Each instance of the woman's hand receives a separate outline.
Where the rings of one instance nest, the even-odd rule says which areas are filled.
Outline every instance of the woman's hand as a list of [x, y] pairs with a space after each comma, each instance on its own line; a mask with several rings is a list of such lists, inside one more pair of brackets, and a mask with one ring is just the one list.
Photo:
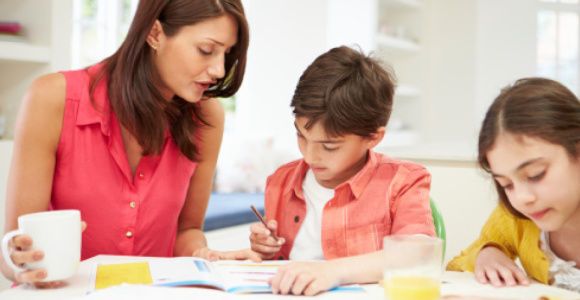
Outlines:
[[340, 270], [334, 265], [332, 261], [327, 261], [323, 262], [293, 262], [283, 266], [279, 267], [277, 274], [270, 280], [273, 294], [288, 294], [312, 296], [330, 289], [337, 286], [341, 283], [340, 274]]
[[[44, 252], [39, 249], [33, 249], [33, 241], [31, 237], [27, 235], [17, 235], [10, 241], [9, 245], [11, 254], [10, 257], [4, 259], [11, 259], [14, 264], [23, 267], [28, 264], [41, 261], [44, 257]], [[26, 283], [33, 284], [38, 288], [57, 288], [65, 285], [65, 281], [39, 282], [48, 276], [47, 272], [43, 267], [38, 269], [28, 270], [20, 272], [16, 272], [14, 276], [16, 283]], [[85, 221], [81, 222], [82, 231], [86, 230], [87, 225]]]
[[260, 255], [262, 259], [271, 259], [276, 253], [280, 251], [281, 247], [286, 241], [282, 238], [278, 237], [277, 242], [271, 234], [272, 233], [276, 236], [277, 226], [277, 222], [274, 220], [270, 220], [267, 222], [268, 228], [267, 228], [261, 223], [256, 223], [252, 224], [250, 228], [251, 234], [250, 233], [251, 250], [252, 250]]
[[230, 251], [220, 251], [212, 250], [206, 247], [195, 250], [194, 254], [193, 252], [193, 256], [203, 258], [211, 261], [222, 260], [246, 260], [248, 259], [257, 262], [261, 262], [262, 260], [259, 254], [255, 252], [250, 249], [246, 249]]
[[477, 281], [481, 283], [489, 283], [497, 287], [504, 286], [525, 285], [529, 285], [529, 280], [524, 272], [508, 257], [500, 250], [498, 248], [491, 246], [487, 246], [480, 251], [476, 260], [475, 269], [474, 273]]

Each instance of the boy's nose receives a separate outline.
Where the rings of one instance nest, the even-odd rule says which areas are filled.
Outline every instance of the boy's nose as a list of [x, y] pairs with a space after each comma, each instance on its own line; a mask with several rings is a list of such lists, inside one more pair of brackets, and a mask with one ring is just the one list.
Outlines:
[[306, 146], [303, 154], [304, 158], [303, 156], [305, 162], [310, 165], [317, 162], [317, 155], [315, 150], [314, 147], [310, 146]]

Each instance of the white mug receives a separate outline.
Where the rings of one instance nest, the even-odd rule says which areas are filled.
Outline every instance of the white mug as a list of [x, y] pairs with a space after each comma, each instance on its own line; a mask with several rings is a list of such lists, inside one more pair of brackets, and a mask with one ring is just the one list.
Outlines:
[[[80, 212], [77, 210], [55, 210], [28, 214], [18, 217], [18, 229], [7, 233], [2, 240], [2, 253], [7, 264], [16, 272], [20, 272], [40, 268], [44, 268], [47, 273], [47, 277], [41, 280], [45, 282], [68, 279], [75, 274], [80, 263], [81, 243], [81, 225]], [[12, 238], [24, 234], [29, 235], [32, 239], [33, 244], [31, 248], [40, 250], [44, 252], [44, 258], [38, 262], [27, 264], [22, 267], [15, 265], [10, 257], [9, 243]]]

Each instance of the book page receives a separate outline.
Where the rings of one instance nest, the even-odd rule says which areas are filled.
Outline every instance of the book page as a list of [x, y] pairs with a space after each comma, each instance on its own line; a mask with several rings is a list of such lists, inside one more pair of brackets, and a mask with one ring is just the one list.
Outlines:
[[248, 261], [218, 261], [213, 263], [217, 272], [219, 272], [226, 286], [226, 291], [233, 293], [270, 293], [271, 289], [268, 281], [276, 274], [278, 267], [289, 262], [287, 261], [267, 261], [259, 263]]
[[95, 290], [101, 289], [122, 284], [135, 284], [165, 286], [205, 286], [225, 290], [225, 288], [218, 273], [215, 272], [211, 264], [207, 261], [199, 258], [189, 257], [176, 257], [172, 258], [147, 258], [142, 261], [122, 263], [106, 264], [96, 264], [91, 286]]

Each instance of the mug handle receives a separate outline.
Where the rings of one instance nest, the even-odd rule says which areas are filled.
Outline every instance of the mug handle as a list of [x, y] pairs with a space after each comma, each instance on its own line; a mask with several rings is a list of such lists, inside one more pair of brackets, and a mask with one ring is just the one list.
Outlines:
[[20, 267], [15, 264], [14, 263], [11, 258], [10, 255], [9, 243], [12, 238], [23, 233], [21, 230], [13, 230], [4, 235], [1, 246], [2, 250], [2, 254], [7, 265], [11, 268], [17, 273], [22, 272], [27, 270], [25, 269]]

